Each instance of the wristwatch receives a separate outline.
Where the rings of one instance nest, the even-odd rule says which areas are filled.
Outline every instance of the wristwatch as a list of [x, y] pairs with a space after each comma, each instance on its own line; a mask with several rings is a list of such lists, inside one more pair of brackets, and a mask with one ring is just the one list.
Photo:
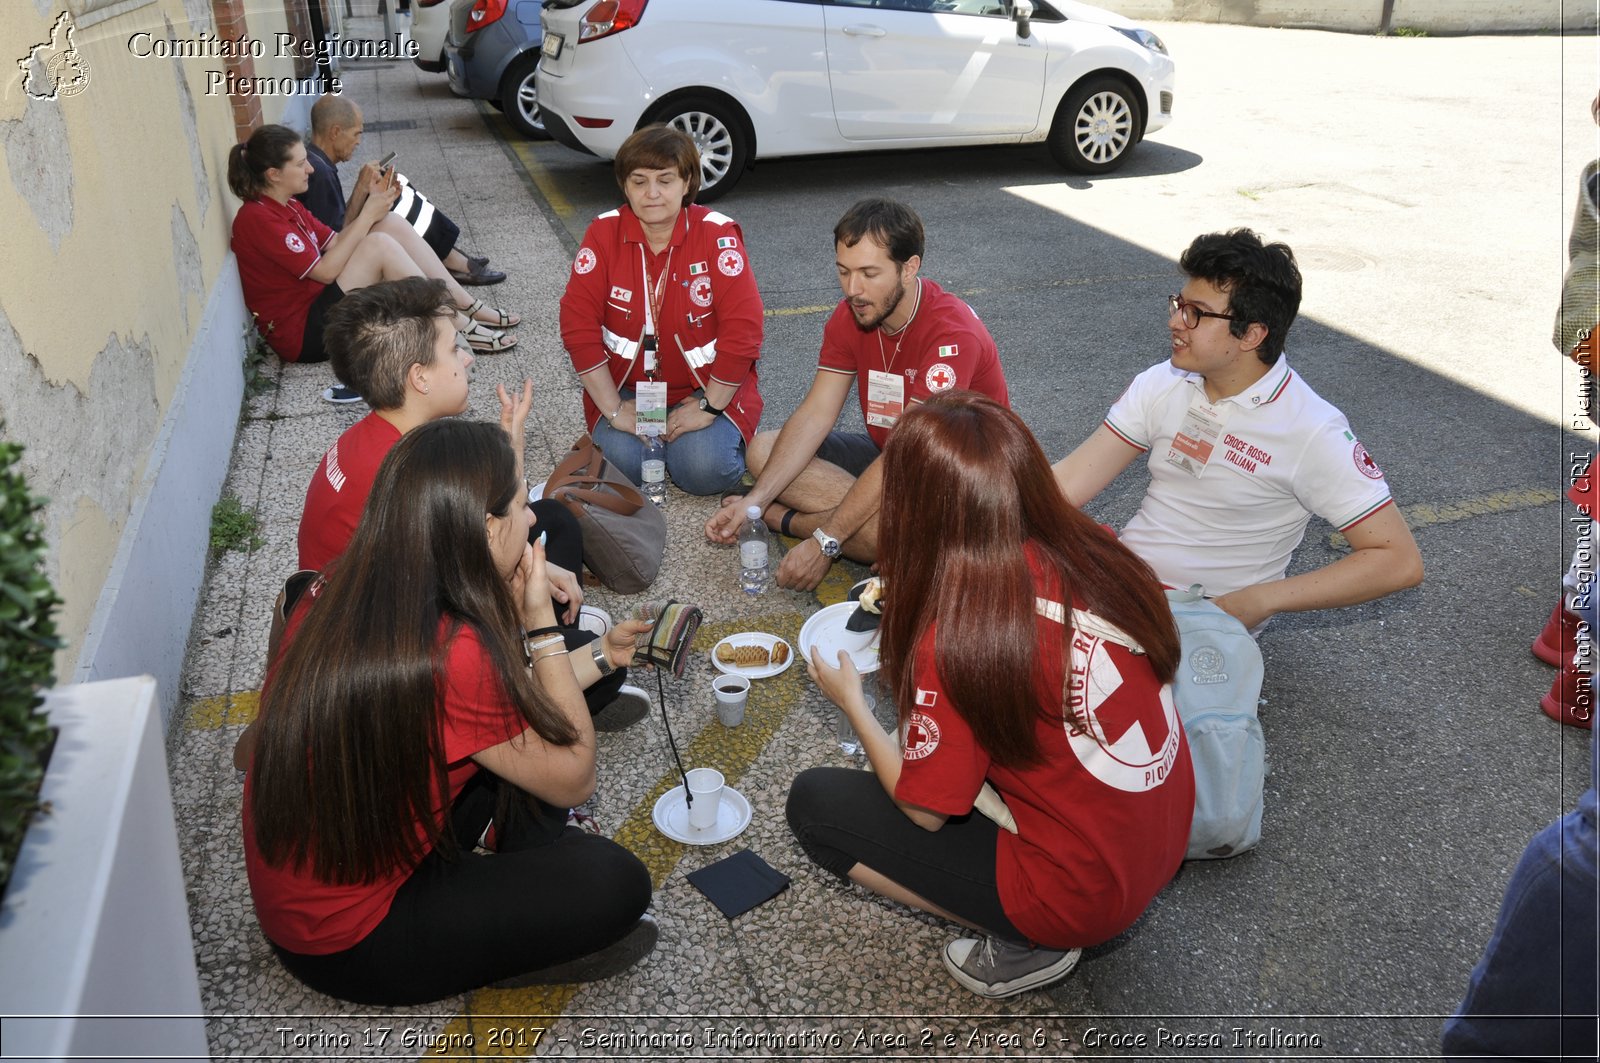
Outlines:
[[725, 408], [719, 408], [712, 405], [707, 397], [702, 395], [698, 402], [698, 409], [711, 414], [715, 417], [724, 413]]
[[610, 675], [615, 671], [615, 667], [610, 660], [603, 645], [603, 639], [596, 639], [592, 646], [591, 654], [602, 678]]
[[813, 531], [812, 536], [819, 545], [823, 555], [830, 560], [838, 558], [841, 552], [841, 544], [839, 540], [831, 536], [819, 527]]

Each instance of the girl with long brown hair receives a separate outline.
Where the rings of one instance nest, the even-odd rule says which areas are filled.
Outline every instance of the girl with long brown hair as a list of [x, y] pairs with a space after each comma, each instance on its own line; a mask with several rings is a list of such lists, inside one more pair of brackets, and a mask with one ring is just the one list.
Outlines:
[[[595, 786], [595, 735], [580, 687], [599, 662], [568, 654], [560, 636], [525, 638], [523, 632], [555, 625], [541, 544], [530, 544], [527, 494], [504, 431], [487, 424], [440, 420], [410, 431], [385, 457], [350, 545], [325, 580], [303, 594], [264, 689], [256, 745], [244, 792], [243, 835], [252, 896], [261, 927], [290, 972], [316, 990], [361, 1004], [402, 1005], [433, 1001], [485, 985], [586, 981], [623, 971], [655, 945], [656, 926], [644, 912], [652, 894], [648, 871], [627, 849], [566, 824], [568, 808], [589, 798]], [[621, 624], [602, 640], [613, 666], [628, 664], [639, 625]], [[493, 823], [493, 856], [472, 851]]]
[[[796, 778], [788, 797], [787, 818], [802, 847], [822, 868], [881, 894], [984, 932], [946, 945], [944, 963], [960, 984], [984, 996], [1002, 997], [1047, 985], [1071, 973], [1082, 948], [1106, 941], [1129, 927], [1176, 871], [1185, 853], [1194, 802], [1193, 774], [1169, 687], [1179, 658], [1178, 635], [1161, 588], [1148, 567], [1065, 499], [1036, 440], [1016, 414], [974, 392], [951, 392], [914, 407], [901, 418], [885, 450], [880, 566], [885, 586], [881, 645], [884, 679], [898, 706], [903, 742], [886, 732], [867, 709], [860, 676], [843, 653], [836, 664], [814, 654], [807, 670], [859, 733], [875, 774], [836, 768], [812, 768]], [[985, 815], [974, 811], [989, 788], [999, 794]]]

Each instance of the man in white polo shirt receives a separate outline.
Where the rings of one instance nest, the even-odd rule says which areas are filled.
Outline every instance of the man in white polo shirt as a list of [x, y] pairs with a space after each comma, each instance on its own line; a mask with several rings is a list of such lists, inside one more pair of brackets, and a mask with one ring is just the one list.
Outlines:
[[[1122, 532], [1122, 540], [1170, 586], [1198, 584], [1255, 633], [1275, 613], [1338, 607], [1369, 601], [1421, 583], [1421, 555], [1377, 465], [1354, 435], [1343, 413], [1316, 394], [1282, 358], [1285, 337], [1299, 307], [1302, 281], [1291, 250], [1283, 243], [1266, 244], [1248, 229], [1199, 236], [1179, 261], [1188, 278], [1180, 295], [1169, 298], [1172, 357], [1137, 376], [1093, 435], [1055, 466], [1055, 475], [1072, 503], [1083, 507], [1141, 454], [1148, 454], [1151, 483], [1139, 510]], [[1313, 512], [1343, 532], [1353, 552], [1320, 569], [1285, 579], [1285, 572]]]

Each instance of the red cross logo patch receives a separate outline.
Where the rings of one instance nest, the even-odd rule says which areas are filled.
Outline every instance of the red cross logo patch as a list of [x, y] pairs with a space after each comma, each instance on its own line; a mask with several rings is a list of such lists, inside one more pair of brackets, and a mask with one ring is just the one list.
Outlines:
[[[936, 721], [923, 713], [912, 713], [908, 722], [903, 752], [904, 760], [911, 761], [925, 759], [937, 749], [940, 738], [940, 730]], [[919, 701], [923, 692], [919, 691]]]
[[581, 247], [574, 261], [574, 271], [578, 274], [586, 274], [594, 269], [597, 263], [597, 258], [594, 252], [586, 247]]
[[925, 383], [929, 392], [936, 394], [953, 388], [957, 381], [957, 374], [948, 364], [941, 362], [930, 366], [925, 375]]
[[1353, 458], [1356, 468], [1365, 476], [1374, 480], [1383, 478], [1382, 471], [1363, 445], [1359, 441], [1354, 444]]
[[710, 307], [712, 303], [712, 288], [710, 278], [703, 275], [695, 278], [689, 285], [689, 294], [695, 305], [704, 308]]

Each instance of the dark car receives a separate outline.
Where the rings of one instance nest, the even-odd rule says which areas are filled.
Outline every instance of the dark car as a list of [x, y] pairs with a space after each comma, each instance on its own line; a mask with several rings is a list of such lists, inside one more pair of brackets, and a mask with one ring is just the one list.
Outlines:
[[528, 138], [547, 138], [538, 102], [535, 80], [542, 39], [539, 0], [454, 0], [450, 12], [450, 26], [444, 50], [450, 89], [459, 96], [490, 101], [502, 109], [511, 125]]

